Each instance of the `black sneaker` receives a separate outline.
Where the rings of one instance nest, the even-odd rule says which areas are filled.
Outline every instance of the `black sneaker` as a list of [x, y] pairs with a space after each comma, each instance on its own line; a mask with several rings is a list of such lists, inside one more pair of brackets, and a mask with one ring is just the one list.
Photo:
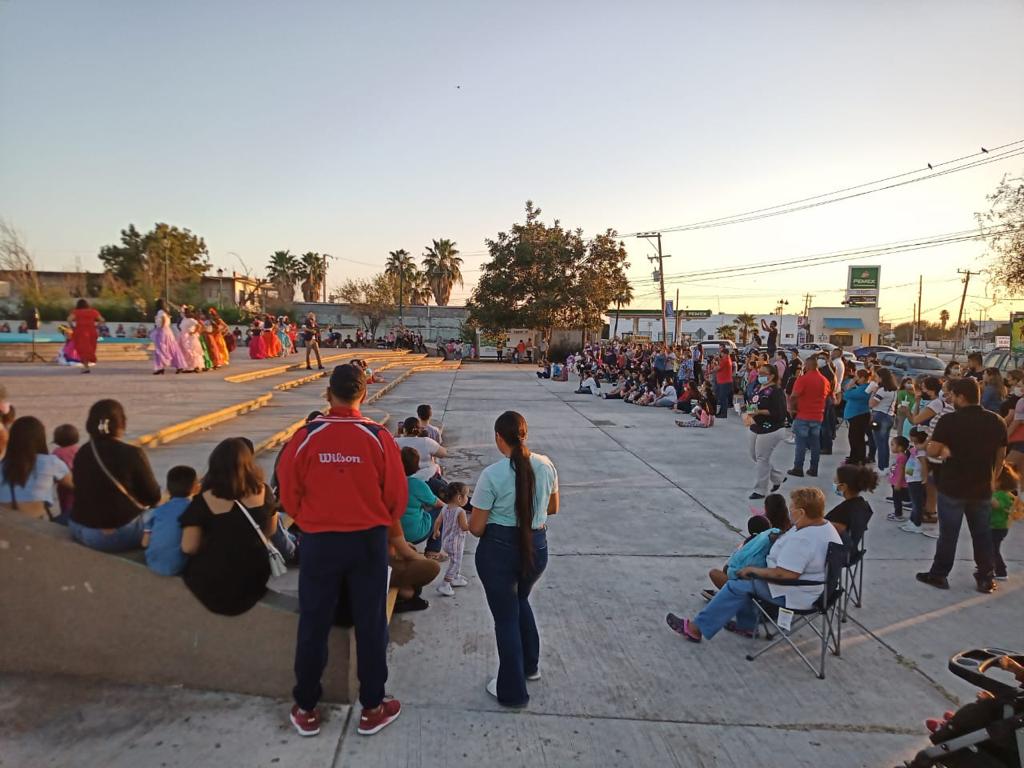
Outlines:
[[760, 500], [765, 498], [764, 494], [754, 492], [749, 495], [748, 499], [753, 500]]
[[429, 602], [420, 597], [416, 596], [406, 600], [396, 600], [393, 612], [395, 614], [420, 611], [425, 610], [429, 607]]
[[998, 589], [993, 579], [976, 579], [976, 587], [978, 592], [985, 594], [989, 594], [994, 592]]
[[771, 493], [776, 493], [779, 489], [783, 483], [785, 483], [787, 478], [783, 477], [782, 481], [779, 483], [774, 484], [771, 489]]
[[933, 576], [930, 572], [921, 572], [916, 574], [916, 579], [921, 582], [940, 589], [949, 590], [949, 585], [947, 579], [944, 577]]
[[790, 476], [799, 477], [804, 477], [804, 471], [800, 468], [793, 468], [788, 470], [786, 474]]
[[805, 474], [809, 477], [817, 477], [818, 475], [818, 470], [816, 469], [812, 469], [814, 470], [808, 470]]

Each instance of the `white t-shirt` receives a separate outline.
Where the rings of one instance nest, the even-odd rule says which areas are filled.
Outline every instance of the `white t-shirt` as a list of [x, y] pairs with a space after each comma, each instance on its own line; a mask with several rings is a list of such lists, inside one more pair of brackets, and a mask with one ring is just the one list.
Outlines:
[[869, 396], [878, 398], [880, 402], [876, 405], [872, 406], [871, 410], [886, 414], [893, 414], [894, 410], [894, 402], [898, 390], [888, 390], [883, 388], [876, 382], [872, 382], [867, 389]]
[[[800, 574], [799, 578], [804, 580], [825, 581], [828, 543], [842, 543], [842, 538], [830, 522], [822, 525], [814, 525], [791, 529], [781, 536], [770, 549], [766, 562], [768, 569], [777, 567]], [[809, 609], [822, 593], [823, 586], [783, 586], [769, 583], [769, 588], [773, 597], [785, 597], [787, 608], [800, 610]]]
[[425, 481], [433, 477], [438, 472], [438, 466], [432, 455], [442, 448], [438, 442], [428, 437], [406, 436], [398, 436], [395, 441], [399, 447], [413, 447], [420, 456], [420, 469], [413, 476]]
[[674, 386], [669, 383], [662, 388], [661, 397], [666, 398], [671, 398], [674, 400], [678, 398], [677, 392]]
[[[38, 454], [34, 468], [23, 486], [14, 485], [14, 498], [19, 502], [45, 502], [56, 506], [55, 483], [61, 480], [69, 474], [70, 470], [66, 464], [56, 456], [49, 454]], [[4, 462], [0, 459], [0, 503], [12, 504], [12, 492], [11, 485], [2, 480], [2, 470]]]
[[845, 377], [845, 363], [841, 355], [840, 357], [832, 359], [832, 363], [836, 370], [837, 380], [841, 383]]

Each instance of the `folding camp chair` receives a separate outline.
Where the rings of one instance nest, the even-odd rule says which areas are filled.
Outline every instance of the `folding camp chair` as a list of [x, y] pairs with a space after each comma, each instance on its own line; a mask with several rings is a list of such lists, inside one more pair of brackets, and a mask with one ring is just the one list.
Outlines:
[[[769, 583], [792, 586], [822, 585], [823, 593], [809, 609], [790, 609], [794, 615], [790, 629], [785, 631], [778, 623], [779, 606], [769, 601], [754, 597], [753, 604], [759, 612], [761, 620], [770, 638], [772, 628], [778, 632], [778, 636], [762, 649], [745, 657], [751, 662], [784, 640], [820, 679], [824, 679], [826, 654], [830, 647], [834, 655], [840, 656], [841, 626], [840, 617], [843, 595], [842, 576], [847, 563], [849, 550], [845, 544], [829, 543], [826, 560], [826, 576], [824, 581], [801, 580], [778, 580], [764, 579]], [[794, 642], [791, 637], [807, 625], [820, 639], [820, 660], [817, 668]], [[820, 627], [815, 624], [820, 617]]]
[[873, 511], [868, 507], [867, 513], [854, 513], [847, 532], [849, 549], [849, 560], [843, 571], [843, 596], [841, 616], [841, 622], [846, 623], [850, 601], [858, 608], [862, 607], [862, 597], [866, 548], [865, 543], [865, 537]]

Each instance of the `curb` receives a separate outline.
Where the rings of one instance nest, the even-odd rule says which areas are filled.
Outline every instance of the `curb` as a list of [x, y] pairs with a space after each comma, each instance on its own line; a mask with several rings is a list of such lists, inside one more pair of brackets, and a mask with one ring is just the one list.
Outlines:
[[[305, 362], [298, 363], [287, 363], [275, 366], [234, 374], [224, 377], [224, 381], [231, 383], [243, 383], [282, 374], [292, 370], [305, 370]], [[393, 358], [404, 359], [408, 353], [397, 353], [389, 351], [381, 352], [367, 352], [365, 357], [361, 358], [369, 361], [388, 360]], [[325, 365], [358, 355], [354, 355], [353, 350], [349, 350], [344, 353], [339, 353], [321, 356], [321, 361]]]
[[170, 442], [210, 426], [233, 419], [243, 414], [263, 407], [269, 404], [273, 396], [271, 392], [246, 401], [169, 426], [152, 433], [143, 435], [131, 442], [136, 445], [144, 447], [156, 447]]

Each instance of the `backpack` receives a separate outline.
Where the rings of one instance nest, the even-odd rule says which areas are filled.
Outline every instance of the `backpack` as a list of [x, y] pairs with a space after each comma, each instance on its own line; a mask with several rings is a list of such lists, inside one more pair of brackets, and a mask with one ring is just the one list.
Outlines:
[[771, 528], [756, 535], [734, 552], [728, 561], [728, 575], [730, 579], [738, 578], [737, 574], [743, 568], [748, 566], [761, 567], [766, 567], [766, 561], [769, 551], [780, 533], [779, 529]]

